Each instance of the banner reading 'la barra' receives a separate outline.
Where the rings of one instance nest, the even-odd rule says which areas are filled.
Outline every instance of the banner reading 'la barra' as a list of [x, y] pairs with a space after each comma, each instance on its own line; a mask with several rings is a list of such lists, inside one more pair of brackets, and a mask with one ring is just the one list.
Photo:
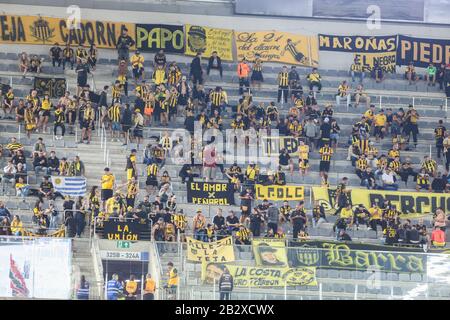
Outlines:
[[234, 287], [273, 287], [296, 286], [317, 286], [316, 272], [316, 268], [312, 267], [301, 267], [297, 268], [281, 267], [259, 267], [232, 264], [202, 263], [202, 281], [206, 284], [218, 283], [218, 282], [226, 266], [233, 278]]
[[126, 23], [91, 20], [81, 20], [79, 25], [69, 25], [65, 18], [61, 18], [30, 16], [23, 16], [0, 15], [0, 43], [27, 44], [41, 44], [51, 45], [55, 43], [62, 45], [69, 43], [72, 45], [80, 45], [89, 46], [92, 42], [99, 48], [115, 48], [122, 28], [127, 28], [130, 36], [135, 40], [135, 25], [132, 23]]
[[198, 262], [206, 261], [207, 262], [230, 262], [235, 260], [232, 236], [213, 242], [208, 243], [206, 242], [196, 240], [190, 237], [186, 237], [187, 243], [187, 258], [189, 261]]
[[187, 199], [188, 203], [191, 203], [203, 205], [234, 205], [234, 188], [233, 184], [227, 183], [193, 182], [189, 182], [187, 189]]
[[275, 201], [283, 201], [287, 200], [288, 201], [295, 200], [297, 201], [304, 200], [304, 186], [288, 185], [271, 185], [267, 186], [256, 184], [256, 199], [261, 200], [265, 199]]
[[233, 61], [233, 52], [232, 48], [233, 30], [213, 28], [195, 25], [185, 24], [185, 33], [186, 43], [185, 54], [188, 55], [195, 56], [199, 51], [204, 55], [202, 56], [209, 58], [214, 51], [217, 51], [218, 56], [223, 60], [229, 61]]
[[167, 53], [183, 53], [185, 41], [184, 34], [184, 30], [182, 25], [145, 24], [136, 24], [136, 47], [142, 51], [154, 52], [163, 49]]
[[450, 39], [440, 39], [418, 38], [399, 35], [399, 38], [397, 50], [397, 65], [409, 65], [410, 61], [417, 67], [422, 67], [426, 68], [430, 63], [434, 63], [437, 67], [441, 64], [450, 64]]
[[276, 31], [261, 31], [257, 32], [236, 32], [235, 37], [238, 60], [242, 60], [244, 57], [248, 60], [253, 61], [256, 53], [260, 54], [262, 60], [268, 62], [279, 62], [288, 64], [292, 64], [304, 66], [318, 66], [319, 57], [316, 37], [310, 36], [300, 35]]
[[288, 253], [289, 262], [292, 267], [312, 267], [334, 269], [359, 270], [377, 270], [385, 272], [401, 272], [422, 273], [426, 272], [427, 257], [420, 248], [413, 248], [386, 246], [373, 244], [349, 242], [344, 243], [332, 241], [290, 241]]
[[352, 36], [330, 35], [319, 34], [319, 50], [324, 51], [329, 51], [369, 53], [386, 52], [396, 52], [397, 35], [385, 36]]

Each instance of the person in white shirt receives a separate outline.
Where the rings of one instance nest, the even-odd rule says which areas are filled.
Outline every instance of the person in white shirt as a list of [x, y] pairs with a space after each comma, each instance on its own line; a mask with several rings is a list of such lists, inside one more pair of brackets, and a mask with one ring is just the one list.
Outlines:
[[387, 168], [383, 173], [382, 175], [383, 189], [386, 190], [394, 190], [394, 191], [398, 190], [398, 184], [395, 183], [396, 180], [393, 172], [391, 169]]

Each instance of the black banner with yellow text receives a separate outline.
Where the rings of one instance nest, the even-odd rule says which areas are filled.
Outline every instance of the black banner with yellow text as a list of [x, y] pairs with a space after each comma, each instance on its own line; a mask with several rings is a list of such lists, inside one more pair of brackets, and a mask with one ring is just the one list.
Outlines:
[[352, 52], [367, 53], [395, 52], [397, 47], [397, 35], [385, 36], [351, 36], [329, 35], [319, 34], [319, 50], [324, 51]]
[[103, 237], [104, 239], [113, 240], [118, 240], [135, 241], [140, 240], [143, 225], [137, 222], [132, 221], [122, 222], [112, 220], [104, 221]]
[[234, 205], [234, 188], [233, 184], [229, 183], [197, 182], [189, 182], [187, 188], [187, 199], [188, 203], [203, 205]]
[[400, 35], [397, 48], [397, 65], [409, 65], [410, 62], [413, 62], [414, 66], [426, 68], [430, 63], [434, 63], [438, 68], [440, 64], [450, 64], [450, 39], [441, 39], [417, 38]]
[[48, 94], [50, 98], [59, 98], [65, 95], [66, 89], [66, 78], [52, 78], [34, 77], [34, 89], [37, 90], [39, 96], [43, 97], [46, 94]]

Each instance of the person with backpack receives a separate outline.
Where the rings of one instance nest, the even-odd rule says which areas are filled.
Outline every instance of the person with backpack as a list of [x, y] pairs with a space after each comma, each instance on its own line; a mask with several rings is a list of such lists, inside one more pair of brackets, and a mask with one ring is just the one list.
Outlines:
[[219, 280], [219, 284], [220, 300], [231, 300], [231, 293], [233, 289], [233, 278], [228, 269], [225, 267], [223, 272]]

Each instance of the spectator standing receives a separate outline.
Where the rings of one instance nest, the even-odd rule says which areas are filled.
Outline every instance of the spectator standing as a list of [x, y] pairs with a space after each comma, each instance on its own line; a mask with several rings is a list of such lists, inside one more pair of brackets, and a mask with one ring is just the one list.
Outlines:
[[317, 92], [320, 93], [322, 89], [321, 78], [320, 74], [317, 72], [317, 68], [313, 68], [312, 72], [311, 73], [307, 75], [307, 80], [309, 85], [310, 91], [313, 91], [314, 86], [317, 86], [318, 90]]
[[58, 43], [55, 43], [53, 47], [51, 48], [50, 49], [50, 53], [49, 51], [50, 59], [52, 60], [52, 64], [54, 68], [56, 65], [57, 63], [58, 67], [60, 67], [62, 62], [62, 49], [60, 48]]
[[279, 104], [280, 103], [283, 96], [283, 98], [284, 103], [287, 103], [289, 86], [289, 74], [287, 70], [287, 66], [283, 66], [282, 70], [278, 75], [277, 82], [278, 80], [278, 96], [277, 100]]
[[150, 273], [149, 272], [146, 276], [146, 278], [144, 286], [143, 300], [154, 300], [154, 295], [156, 288], [156, 283], [154, 279], [152, 278]]
[[228, 269], [225, 267], [223, 272], [219, 280], [219, 284], [220, 300], [231, 300], [231, 291], [232, 293], [234, 283], [233, 282], [233, 278]]
[[129, 49], [134, 46], [135, 42], [128, 34], [128, 30], [126, 27], [122, 27], [121, 34], [118, 39], [116, 45], [117, 50], [118, 48], [118, 60], [125, 60], [127, 63], [129, 59]]
[[89, 282], [85, 279], [85, 275], [81, 275], [80, 283], [79, 283], [76, 294], [77, 298], [77, 300], [89, 300], [89, 293], [90, 289]]
[[202, 56], [201, 52], [198, 52], [195, 57], [192, 61], [190, 65], [190, 74], [191, 80], [194, 86], [201, 85], [203, 85], [203, 71], [201, 63], [201, 56]]
[[62, 57], [63, 70], [65, 70], [66, 63], [70, 63], [71, 67], [71, 70], [73, 70], [74, 64], [74, 50], [70, 47], [70, 43], [67, 43], [66, 47], [63, 50], [63, 59]]
[[119, 280], [119, 276], [117, 274], [113, 274], [112, 279], [107, 282], [107, 300], [118, 300], [119, 296], [122, 296], [123, 286], [118, 280]]
[[237, 67], [237, 73], [239, 81], [239, 95], [243, 95], [244, 91], [244, 87], [245, 85], [245, 90], [248, 91], [250, 86], [249, 79], [250, 67], [244, 57]]
[[221, 59], [218, 55], [217, 51], [213, 51], [211, 56], [208, 61], [207, 72], [208, 77], [209, 75], [211, 70], [217, 70], [219, 71], [220, 77], [222, 80], [223, 72], [223, 71]]

